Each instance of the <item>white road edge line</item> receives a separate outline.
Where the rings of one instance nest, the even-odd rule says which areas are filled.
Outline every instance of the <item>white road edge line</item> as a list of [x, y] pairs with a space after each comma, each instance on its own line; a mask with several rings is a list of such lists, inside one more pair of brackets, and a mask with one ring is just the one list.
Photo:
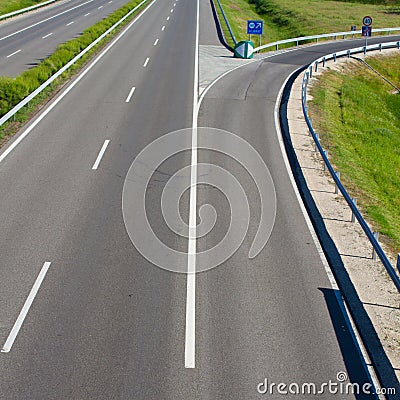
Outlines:
[[92, 167], [92, 170], [97, 170], [99, 165], [106, 150], [108, 145], [109, 145], [110, 141], [108, 138], [103, 144], [98, 155], [96, 160]]
[[165, 25], [164, 25], [161, 30], [164, 31], [165, 29]]
[[364, 362], [375, 388], [381, 389], [379, 381], [376, 375], [374, 367], [371, 362], [366, 349], [359, 334], [356, 326], [350, 313], [347, 305], [340, 293], [340, 289], [337, 283], [330, 266], [327, 260], [309, 215], [306, 209], [295, 181], [285, 147], [279, 122], [278, 111], [284, 89], [291, 76], [297, 71], [295, 71], [287, 77], [279, 91], [275, 105], [274, 112], [274, 121], [278, 140], [281, 152], [287, 171], [290, 181], [298, 201], [301, 210], [316, 248], [329, 280], [332, 288], [335, 292], [338, 303], [343, 305], [343, 309], [344, 317], [347, 317], [350, 323], [349, 329], [351, 329], [361, 353]]
[[[125, 28], [91, 63], [83, 70], [71, 84], [54, 101], [50, 103], [49, 107], [44, 110], [32, 123], [32, 124], [28, 126], [26, 130], [18, 136], [14, 142], [0, 154], [0, 164], [38, 124], [54, 109], [57, 105], [86, 75], [103, 57], [130, 29], [146, 12], [157, 0], [152, 0], [140, 14], [130, 23]], [[140, 6], [145, 0], [137, 6]]]
[[42, 283], [51, 264], [51, 262], [45, 262], [29, 294], [19, 315], [1, 351], [5, 353], [11, 352], [10, 351], [17, 336], [27, 315], [32, 304]]
[[[318, 239], [311, 221], [303, 203], [292, 173], [285, 149], [278, 120], [277, 109], [284, 88], [290, 77], [289, 75], [282, 86], [277, 98], [274, 115], [276, 130], [280, 147], [290, 180], [310, 232], [327, 274], [333, 289], [337, 288], [337, 284]], [[371, 377], [376, 388], [380, 388], [380, 384], [373, 367], [371, 364], [364, 345], [360, 337], [346, 303], [343, 299], [342, 301], [353, 330], [353, 332], [360, 347], [362, 354], [371, 374]], [[198, 113], [202, 102], [208, 92], [213, 86], [227, 75], [236, 70], [250, 64], [262, 61], [275, 56], [277, 53], [268, 55], [259, 59], [253, 59], [248, 62], [235, 67], [225, 72], [219, 76], [206, 87], [201, 94], [198, 104]], [[292, 48], [279, 52], [280, 55], [286, 53], [296, 51], [298, 48]], [[318, 47], [322, 44], [315, 44], [309, 47]]]
[[150, 59], [151, 58], [147, 57], [143, 65], [143, 67], [146, 67], [147, 65], [150, 60]]
[[45, 39], [54, 34], [52, 33], [50, 33], [42, 37], [42, 39]]
[[92, 2], [96, 0], [89, 0], [85, 2], [80, 4], [70, 9], [68, 9], [60, 13], [40, 21], [34, 24], [17, 31], [10, 34], [1, 38], [0, 37], [0, 41], [4, 40], [15, 35], [20, 33], [24, 31], [39, 25], [50, 20], [55, 18], [68, 12], [78, 8], [82, 6]]
[[157, 38], [154, 43], [153, 45], [156, 46], [158, 44], [159, 40], [158, 38]]
[[128, 95], [128, 96], [125, 101], [127, 103], [129, 103], [136, 89], [135, 87], [132, 87]]
[[194, 71], [193, 100], [192, 132], [191, 153], [191, 180], [190, 191], [189, 226], [187, 269], [186, 310], [185, 343], [185, 368], [195, 368], [196, 336], [196, 322], [195, 318], [196, 302], [196, 257], [197, 245], [196, 241], [197, 231], [197, 181], [198, 137], [197, 126], [199, 107], [198, 99], [199, 49], [199, 0], [197, 0], [196, 11], [196, 25], [195, 48]]
[[17, 54], [23, 50], [20, 49], [16, 51], [11, 54], [10, 54], [5, 58], [9, 58]]

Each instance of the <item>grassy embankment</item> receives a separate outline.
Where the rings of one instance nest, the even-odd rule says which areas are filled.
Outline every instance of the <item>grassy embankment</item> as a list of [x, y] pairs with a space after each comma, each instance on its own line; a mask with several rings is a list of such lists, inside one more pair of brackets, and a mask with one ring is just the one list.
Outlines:
[[[373, 222], [374, 228], [385, 235], [394, 251], [400, 250], [400, 94], [395, 92], [393, 88], [361, 64], [352, 63], [342, 71], [329, 71], [322, 74], [312, 86], [313, 101], [309, 101], [309, 111], [315, 128], [320, 134], [323, 145], [328, 148], [332, 162], [341, 173], [342, 180], [353, 196], [357, 197], [363, 211]], [[398, 87], [400, 87], [400, 54], [367, 58], [367, 62]]]
[[[24, 72], [16, 78], [6, 77], [0, 77], [0, 116], [4, 115], [24, 98], [37, 88], [51, 76], [113, 25], [142, 1], [140, 0], [132, 0], [123, 7], [117, 10], [108, 17], [87, 29], [78, 37], [58, 46], [57, 50], [50, 56], [41, 62], [39, 65]], [[0, 140], [14, 133], [44, 102], [50, 98], [52, 94], [60, 88], [72, 75], [78, 69], [97, 51], [102, 47], [125, 25], [141, 10], [137, 10], [134, 14], [120, 25], [118, 29], [111, 34], [90, 51], [73, 66], [56, 80], [38, 96], [19, 112], [15, 116], [14, 121], [6, 124], [0, 127]]]
[[[362, 19], [365, 15], [372, 15], [374, 28], [400, 27], [400, 0], [339, 1], [323, 0], [221, 0], [224, 9], [237, 40], [247, 40], [246, 23], [247, 19], [263, 19], [265, 24], [264, 30], [265, 34], [262, 39], [263, 44], [294, 37], [334, 32], [349, 31], [352, 25], [356, 25], [357, 29], [361, 29]], [[258, 46], [258, 37], [253, 36], [254, 41]]]
[[45, 0], [0, 0], [0, 15], [8, 14], [8, 13], [25, 8], [36, 5], [40, 3], [47, 1]]

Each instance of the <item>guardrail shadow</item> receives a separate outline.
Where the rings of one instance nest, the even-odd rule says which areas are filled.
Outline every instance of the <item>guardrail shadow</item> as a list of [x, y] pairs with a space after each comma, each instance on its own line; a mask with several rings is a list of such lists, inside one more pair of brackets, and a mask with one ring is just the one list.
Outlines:
[[[299, 74], [303, 72], [307, 67], [298, 70], [291, 76], [286, 85], [283, 92], [279, 112], [279, 120], [285, 148], [294, 177], [305, 207], [309, 215], [328, 262], [338, 284], [342, 295], [346, 302], [347, 306], [370, 358], [382, 387], [385, 388], [394, 388], [397, 394], [390, 395], [386, 395], [387, 400], [399, 400], [400, 384], [397, 378], [393, 367], [380, 341], [376, 331], [359, 297], [340, 256], [338, 249], [330, 236], [320, 213], [309, 190], [293, 147], [290, 135], [287, 116], [287, 107], [290, 94], [293, 83]], [[341, 340], [345, 340], [344, 336]]]
[[[354, 392], [357, 400], [368, 399], [373, 397], [369, 394], [362, 392], [363, 384], [372, 383], [359, 347], [356, 341], [352, 330], [340, 299], [340, 293], [338, 290], [323, 288], [319, 288], [324, 297], [336, 336], [341, 351], [348, 375], [348, 382], [343, 382], [345, 386], [349, 381], [353, 384], [357, 384], [359, 391]], [[371, 387], [371, 393], [373, 390]]]

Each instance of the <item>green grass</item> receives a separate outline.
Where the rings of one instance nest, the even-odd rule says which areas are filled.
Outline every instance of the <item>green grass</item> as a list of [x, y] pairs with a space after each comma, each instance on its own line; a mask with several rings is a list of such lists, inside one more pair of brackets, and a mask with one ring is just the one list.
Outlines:
[[[391, 86], [361, 64], [352, 63], [342, 71], [331, 71], [323, 73], [312, 86], [311, 93], [314, 99], [309, 102], [309, 112], [315, 129], [320, 133], [322, 142], [329, 151], [332, 162], [341, 173], [342, 180], [353, 196], [357, 197], [364, 212], [372, 222], [373, 226], [388, 238], [389, 243], [396, 253], [400, 248], [400, 94], [396, 94]], [[368, 63], [396, 85], [400, 87], [400, 54], [367, 58]]]
[[0, 15], [2, 15], [18, 10], [32, 6], [43, 2], [46, 0], [0, 0]]
[[[361, 30], [362, 19], [366, 14], [373, 17], [373, 28], [400, 27], [400, 1], [382, 1], [377, 0], [361, 1], [304, 0], [221, 0], [223, 6], [235, 34], [237, 40], [245, 40], [249, 37], [246, 32], [246, 20], [251, 19], [262, 19], [265, 23], [265, 37], [262, 43], [268, 43], [284, 39], [295, 37], [343, 31], [349, 31], [352, 25], [356, 25]], [[372, 2], [380, 4], [365, 4]]]
[[[126, 5], [112, 13], [110, 16], [84, 31], [83, 34], [76, 38], [58, 46], [56, 51], [37, 66], [24, 72], [16, 78], [6, 77], [7, 76], [0, 77], [0, 115], [3, 116], [17, 104], [37, 88], [51, 76], [113, 25], [131, 10], [140, 3], [141, 0], [130, 0]], [[132, 15], [111, 34], [105, 38], [59, 78], [46, 90], [15, 115], [14, 121], [0, 127], [0, 142], [6, 137], [14, 133], [23, 122], [27, 120], [32, 113], [55, 91], [77, 71], [90, 57], [110, 40], [134, 15]], [[137, 10], [136, 14], [141, 10]]]

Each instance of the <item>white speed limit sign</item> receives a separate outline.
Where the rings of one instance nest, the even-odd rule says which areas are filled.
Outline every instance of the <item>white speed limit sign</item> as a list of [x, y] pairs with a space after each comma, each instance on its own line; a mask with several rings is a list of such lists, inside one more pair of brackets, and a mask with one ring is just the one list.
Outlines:
[[365, 16], [363, 19], [363, 25], [368, 26], [372, 25], [372, 18], [369, 16]]

